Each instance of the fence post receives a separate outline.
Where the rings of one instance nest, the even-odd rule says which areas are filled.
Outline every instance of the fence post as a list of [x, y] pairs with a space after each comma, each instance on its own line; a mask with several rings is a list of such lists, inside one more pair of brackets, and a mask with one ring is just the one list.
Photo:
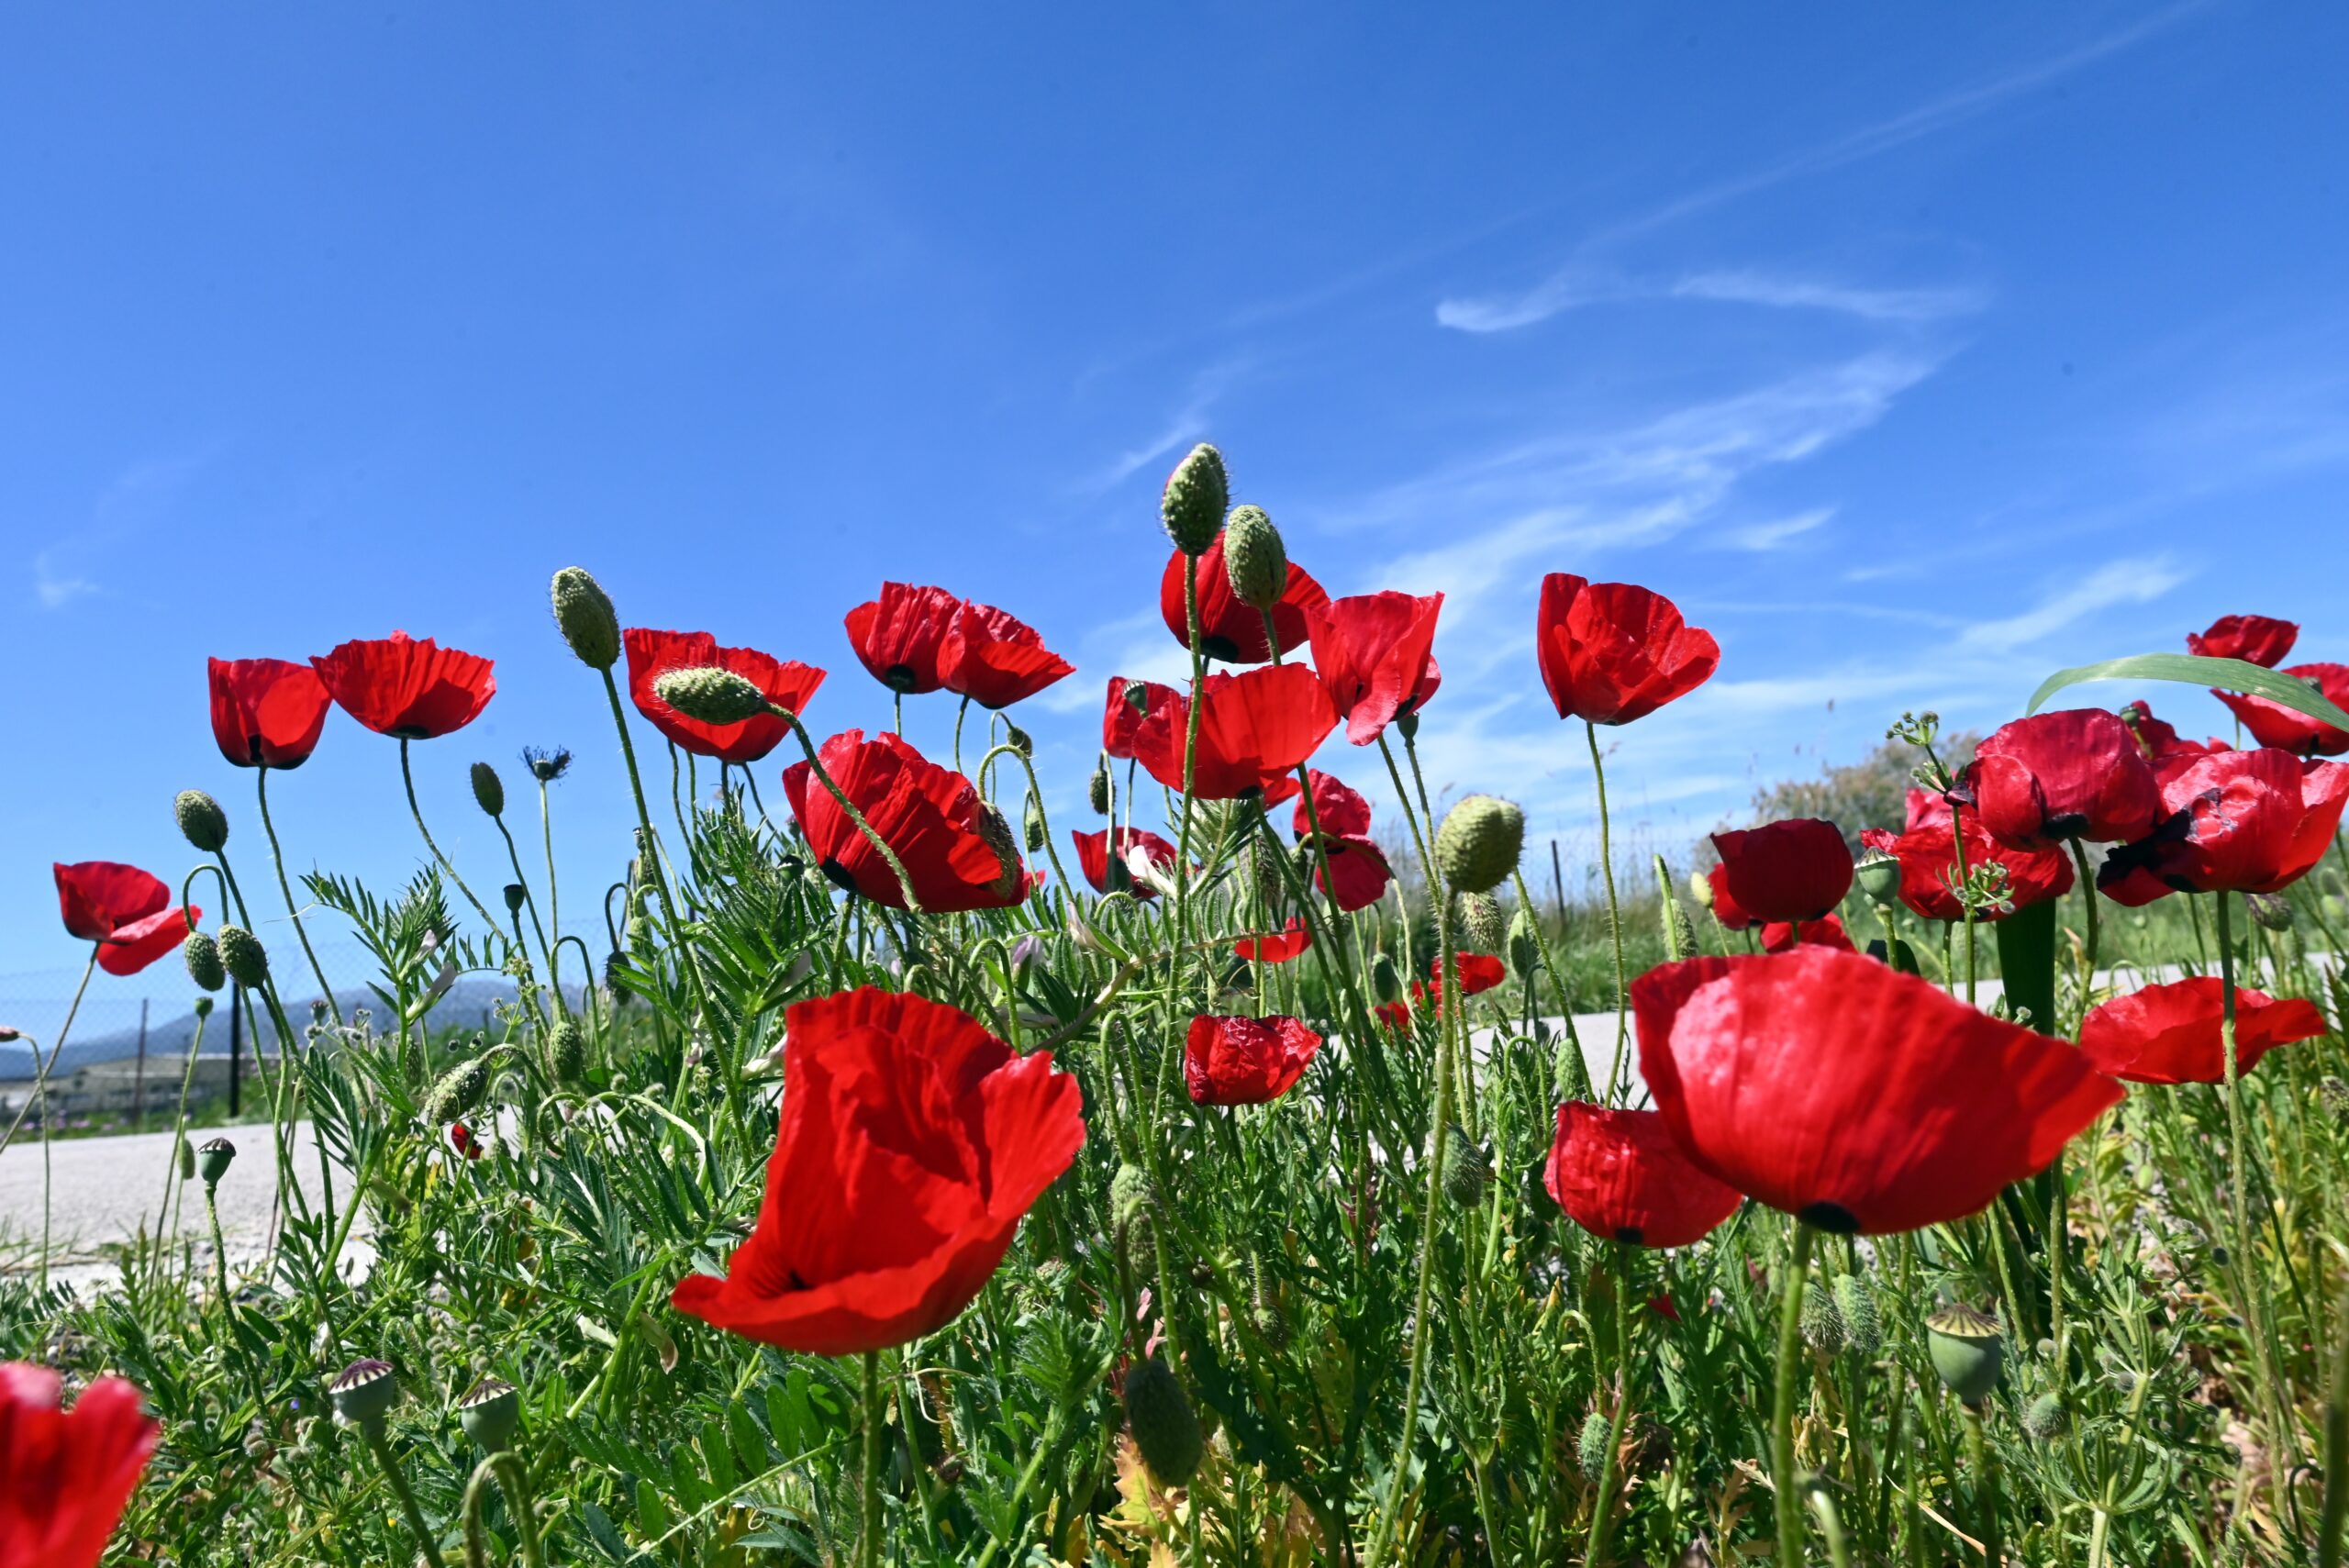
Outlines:
[[143, 1094], [144, 1068], [147, 1054], [150, 1001], [142, 997], [134, 1084], [134, 1131], [143, 1131], [144, 1097]]
[[228, 1114], [233, 1118], [240, 1113], [240, 1101], [242, 1017], [241, 998], [245, 990], [241, 984], [231, 985], [228, 1094]]
[[1564, 895], [1562, 864], [1557, 839], [1553, 838], [1549, 841], [1553, 874], [1553, 895], [1557, 919], [1563, 928], [1566, 914], [1565, 899]]

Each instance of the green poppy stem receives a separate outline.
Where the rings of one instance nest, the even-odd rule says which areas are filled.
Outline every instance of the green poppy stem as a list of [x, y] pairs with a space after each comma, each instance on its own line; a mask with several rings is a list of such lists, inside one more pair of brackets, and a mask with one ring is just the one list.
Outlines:
[[1800, 1503], [1795, 1461], [1794, 1416], [1797, 1398], [1796, 1382], [1801, 1350], [1800, 1318], [1814, 1230], [1808, 1223], [1798, 1220], [1782, 1294], [1773, 1411], [1772, 1469], [1780, 1568], [1801, 1568], [1805, 1556], [1807, 1533]]
[[308, 937], [285, 873], [281, 846], [273, 827], [267, 802], [266, 781], [270, 770], [264, 764], [257, 769], [257, 794], [260, 816], [272, 851], [273, 867], [289, 916], [324, 1000], [339, 1027], [343, 1021], [336, 997]]
[[422, 817], [413, 782], [409, 752], [410, 740], [403, 735], [399, 740], [400, 766], [407, 800], [420, 834], [438, 864], [481, 917], [486, 930], [498, 931], [499, 924], [464, 882], [449, 859], [439, 848]]
[[1612, 871], [1610, 827], [1602, 760], [1594, 724], [1586, 719], [1586, 739], [1593, 765], [1599, 825], [1601, 869], [1608, 900], [1616, 988], [1616, 1025], [1612, 1060], [1602, 1104], [1613, 1104], [1620, 1081], [1627, 1040], [1628, 982], [1620, 905]]
[[863, 1356], [863, 1462], [861, 1480], [862, 1524], [859, 1540], [859, 1562], [862, 1568], [877, 1568], [881, 1559], [881, 1521], [880, 1471], [883, 1462], [884, 1435], [880, 1406], [878, 1351], [866, 1351]]

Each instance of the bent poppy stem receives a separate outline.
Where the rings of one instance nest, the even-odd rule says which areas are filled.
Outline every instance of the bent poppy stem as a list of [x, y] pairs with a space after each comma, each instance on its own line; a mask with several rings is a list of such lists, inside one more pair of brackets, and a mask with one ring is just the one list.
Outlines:
[[1631, 1244], [1618, 1241], [1615, 1245], [1615, 1334], [1617, 1396], [1599, 1475], [1595, 1485], [1593, 1513], [1586, 1554], [1586, 1568], [1605, 1568], [1613, 1508], [1612, 1499], [1620, 1447], [1631, 1402], [1631, 1363], [1629, 1348], [1631, 1305]]
[[420, 1553], [431, 1568], [444, 1568], [444, 1562], [406, 1479], [391, 1451], [381, 1417], [359, 1423], [363, 1441], [384, 1473], [395, 1496], [407, 1526], [417, 1543]]
[[1586, 732], [1594, 770], [1599, 826], [1601, 868], [1608, 899], [1616, 987], [1616, 1024], [1613, 1054], [1603, 1103], [1612, 1105], [1620, 1083], [1626, 1045], [1626, 1016], [1628, 1012], [1628, 983], [1619, 900], [1612, 873], [1610, 831], [1602, 759], [1594, 724], [1586, 718]]
[[323, 997], [338, 1026], [342, 1022], [340, 1006], [325, 976], [296, 906], [284, 865], [282, 849], [273, 823], [267, 801], [266, 784], [269, 769], [265, 764], [257, 768], [257, 795], [260, 816], [271, 848], [274, 872], [299, 941]]
[[923, 913], [907, 872], [894, 851], [840, 787], [821, 762], [813, 741], [796, 715], [770, 703], [768, 711], [785, 720], [798, 741], [812, 773], [860, 831], [890, 867], [897, 882], [908, 913], [918, 916]]
[[537, 1523], [526, 1483], [526, 1472], [518, 1454], [509, 1450], [491, 1456], [488, 1462], [494, 1467], [518, 1533], [523, 1558], [527, 1568], [544, 1568], [544, 1557]]
[[1793, 1426], [1796, 1399], [1796, 1373], [1799, 1362], [1801, 1309], [1814, 1231], [1809, 1223], [1798, 1220], [1782, 1294], [1773, 1411], [1772, 1473], [1780, 1568], [1800, 1568], [1804, 1561], [1807, 1533], [1798, 1493]]
[[964, 722], [971, 701], [970, 697], [966, 695], [962, 697], [956, 711], [952, 745], [952, 754], [955, 771], [960, 773], [963, 770], [961, 756], [961, 742]]
[[863, 1568], [876, 1568], [880, 1561], [881, 1520], [879, 1473], [883, 1459], [883, 1428], [880, 1418], [878, 1351], [865, 1351], [863, 1355], [863, 1462], [861, 1480], [862, 1522], [859, 1541], [859, 1562]]
[[422, 816], [414, 786], [409, 754], [410, 740], [403, 735], [399, 740], [400, 766], [407, 800], [420, 834], [435, 860], [447, 873], [450, 879], [481, 917], [486, 929], [492, 931], [498, 930], [498, 923], [486, 907], [473, 893], [448, 858], [440, 849], [429, 831]]
[[2084, 1023], [2085, 1014], [2092, 1005], [2099, 946], [2099, 921], [2096, 879], [2090, 865], [2084, 840], [2076, 837], [2071, 842], [2086, 906], [2086, 973], [2083, 984], [2082, 1006]]

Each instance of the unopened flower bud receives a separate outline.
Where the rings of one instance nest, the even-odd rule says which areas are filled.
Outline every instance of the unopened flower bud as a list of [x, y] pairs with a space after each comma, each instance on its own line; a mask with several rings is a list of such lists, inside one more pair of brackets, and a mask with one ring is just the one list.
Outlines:
[[1870, 848], [1864, 851], [1855, 863], [1854, 880], [1862, 895], [1872, 904], [1880, 907], [1888, 906], [1898, 895], [1900, 885], [1900, 864], [1896, 856], [1879, 849]]
[[1845, 1347], [1863, 1359], [1872, 1358], [1882, 1346], [1881, 1321], [1874, 1296], [1864, 1279], [1853, 1273], [1837, 1276], [1831, 1289], [1842, 1325]]
[[1027, 851], [1030, 854], [1044, 852], [1047, 845], [1048, 825], [1038, 798], [1031, 793], [1028, 797], [1023, 811], [1023, 837]]
[[1843, 1347], [1845, 1338], [1843, 1327], [1836, 1303], [1828, 1290], [1814, 1279], [1806, 1284], [1800, 1313], [1799, 1330], [1804, 1340], [1813, 1351], [1830, 1356]]
[[1443, 1186], [1448, 1197], [1461, 1208], [1475, 1208], [1480, 1205], [1492, 1176], [1489, 1156], [1455, 1123], [1447, 1123], [1444, 1133], [1445, 1150]]
[[1154, 1205], [1154, 1195], [1149, 1174], [1141, 1167], [1131, 1163], [1121, 1163], [1113, 1176], [1109, 1195], [1112, 1221], [1119, 1233], [1130, 1237], [1149, 1222]]
[[1371, 971], [1375, 1000], [1381, 1005], [1392, 1005], [1402, 1001], [1404, 994], [1400, 974], [1392, 958], [1382, 951], [1375, 961]]
[[227, 977], [217, 946], [210, 935], [199, 931], [191, 933], [183, 945], [184, 959], [190, 979], [206, 992], [218, 991], [226, 982]]
[[224, 847], [230, 829], [224, 812], [213, 796], [200, 790], [185, 790], [175, 797], [174, 811], [179, 828], [189, 843], [203, 853], [216, 853]]
[[1155, 1354], [1135, 1364], [1127, 1373], [1122, 1396], [1130, 1430], [1152, 1475], [1164, 1486], [1183, 1486], [1196, 1472], [1204, 1454], [1204, 1438], [1195, 1411], [1177, 1377]]
[[1951, 1392], [1966, 1404], [1978, 1404], [1998, 1386], [2002, 1370], [2004, 1345], [1996, 1321], [1963, 1303], [1932, 1313], [1926, 1320], [1929, 1356], [1941, 1380]]
[[338, 1418], [347, 1424], [363, 1427], [383, 1421], [397, 1399], [397, 1388], [391, 1365], [376, 1359], [362, 1359], [350, 1363], [328, 1384], [329, 1399]]
[[653, 923], [649, 916], [640, 914], [632, 917], [627, 921], [623, 932], [625, 948], [629, 952], [641, 955], [650, 952], [653, 944], [655, 933]]
[[2288, 931], [2294, 924], [2294, 909], [2288, 899], [2281, 894], [2249, 893], [2244, 895], [2245, 904], [2252, 919], [2262, 928], [2274, 932]]
[[268, 962], [265, 950], [254, 935], [241, 927], [225, 925], [218, 930], [216, 940], [219, 957], [228, 975], [247, 989], [259, 989], [268, 980]]
[[477, 804], [484, 812], [494, 818], [501, 817], [506, 805], [506, 796], [501, 778], [492, 765], [486, 762], [477, 761], [471, 765], [470, 779], [473, 793]]
[[551, 589], [553, 615], [561, 633], [576, 657], [592, 668], [607, 671], [618, 662], [621, 650], [620, 631], [613, 603], [593, 576], [582, 568], [567, 567], [554, 573]]
[[1698, 949], [1693, 925], [1675, 896], [1666, 863], [1661, 854], [1652, 857], [1659, 895], [1659, 913], [1667, 961], [1676, 962], [1694, 956]]
[[1476, 951], [1499, 954], [1507, 940], [1507, 926], [1497, 901], [1486, 893], [1468, 893], [1459, 896], [1458, 904], [1463, 929], [1468, 943]]
[[1497, 797], [1478, 795], [1465, 797], [1453, 806], [1437, 831], [1433, 857], [1447, 886], [1454, 892], [1485, 893], [1505, 881], [1516, 868], [1522, 851], [1524, 823], [1521, 810], [1514, 804]]
[[1604, 1472], [1612, 1427], [1607, 1417], [1595, 1410], [1586, 1416], [1578, 1435], [1576, 1449], [1576, 1462], [1586, 1480], [1596, 1483]]
[[584, 1030], [574, 1019], [566, 1018], [558, 1023], [553, 1029], [550, 1044], [550, 1063], [555, 1081], [565, 1085], [576, 1085], [584, 1078], [586, 1066], [586, 1040]]
[[1006, 742], [1020, 758], [1032, 760], [1034, 751], [1032, 739], [1029, 733], [1007, 719], [1006, 724]]
[[520, 1428], [521, 1406], [519, 1392], [510, 1384], [494, 1374], [481, 1377], [455, 1404], [461, 1425], [469, 1437], [486, 1452], [495, 1453], [508, 1450]]
[[974, 826], [977, 835], [996, 851], [1000, 868], [1000, 875], [989, 887], [997, 896], [1009, 897], [1019, 893], [1025, 884], [1025, 868], [1020, 857], [1019, 843], [1002, 812], [991, 804], [982, 803]]
[[1542, 947], [1541, 933], [1534, 917], [1529, 909], [1521, 906], [1511, 914], [1507, 931], [1507, 954], [1511, 968], [1521, 984], [1531, 986], [1540, 965]]
[[489, 1090], [490, 1073], [484, 1058], [473, 1056], [450, 1068], [432, 1086], [422, 1107], [423, 1120], [435, 1126], [449, 1123], [468, 1113], [481, 1104]]
[[686, 717], [708, 724], [736, 724], [766, 712], [769, 705], [758, 687], [743, 676], [716, 666], [671, 670], [655, 678], [654, 694]]
[[[195, 1147], [192, 1141], [184, 1136], [178, 1140], [178, 1159], [179, 1179], [184, 1182], [195, 1179], [198, 1169]], [[203, 1002], [210, 998], [201, 998]]]
[[1231, 592], [1241, 602], [1265, 613], [1279, 603], [1286, 586], [1287, 566], [1283, 541], [1267, 514], [1258, 506], [1243, 505], [1232, 510], [1224, 531], [1224, 564]]
[[1168, 536], [1182, 552], [1194, 558], [1203, 554], [1213, 542], [1229, 506], [1229, 481], [1221, 455], [1214, 446], [1201, 442], [1182, 459], [1166, 482], [1162, 494], [1162, 521]]
[[195, 1162], [197, 1173], [208, 1186], [217, 1185], [232, 1164], [237, 1153], [234, 1144], [226, 1138], [217, 1136], [197, 1148]]
[[2025, 1408], [2021, 1422], [2025, 1434], [2036, 1442], [2046, 1443], [2062, 1435], [2069, 1427], [2069, 1415], [2060, 1396], [2048, 1392], [2032, 1400]]
[[1107, 817], [1111, 811], [1113, 781], [1105, 758], [1088, 779], [1087, 803], [1095, 814]]
[[1715, 900], [1713, 885], [1709, 877], [1701, 871], [1692, 871], [1687, 880], [1692, 899], [1699, 906], [1709, 911], [1713, 908]]

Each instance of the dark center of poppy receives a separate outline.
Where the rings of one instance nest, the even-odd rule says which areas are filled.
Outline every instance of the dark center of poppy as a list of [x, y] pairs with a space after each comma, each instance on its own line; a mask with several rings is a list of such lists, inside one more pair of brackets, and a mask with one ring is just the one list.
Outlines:
[[785, 1284], [787, 1289], [794, 1292], [805, 1291], [811, 1288], [795, 1267], [786, 1272]]
[[1203, 653], [1207, 658], [1231, 663], [1241, 662], [1241, 651], [1237, 644], [1228, 638], [1214, 634], [1208, 634], [1202, 637], [1200, 647]]
[[910, 666], [901, 663], [889, 666], [883, 673], [884, 683], [901, 695], [911, 694], [919, 683], [918, 673]]
[[857, 890], [853, 878], [837, 859], [827, 858], [820, 864], [819, 868], [823, 875], [834, 884], [853, 895]]
[[408, 740], [434, 739], [432, 731], [428, 727], [411, 726], [394, 726], [385, 732], [392, 737]]
[[1860, 1227], [1856, 1217], [1847, 1208], [1839, 1204], [1822, 1200], [1807, 1206], [1798, 1212], [1798, 1218], [1818, 1229], [1838, 1235], [1850, 1235], [1857, 1233]]
[[262, 738], [256, 734], [248, 737], [250, 765], [259, 766], [263, 765]]
[[1620, 1226], [1615, 1229], [1614, 1237], [1620, 1242], [1631, 1245], [1640, 1245], [1642, 1236], [1642, 1228], [1635, 1226]]
[[2067, 840], [2078, 838], [2087, 831], [2090, 822], [2085, 814], [2074, 812], [2047, 817], [2043, 825], [2043, 832], [2045, 837], [2057, 840]]

